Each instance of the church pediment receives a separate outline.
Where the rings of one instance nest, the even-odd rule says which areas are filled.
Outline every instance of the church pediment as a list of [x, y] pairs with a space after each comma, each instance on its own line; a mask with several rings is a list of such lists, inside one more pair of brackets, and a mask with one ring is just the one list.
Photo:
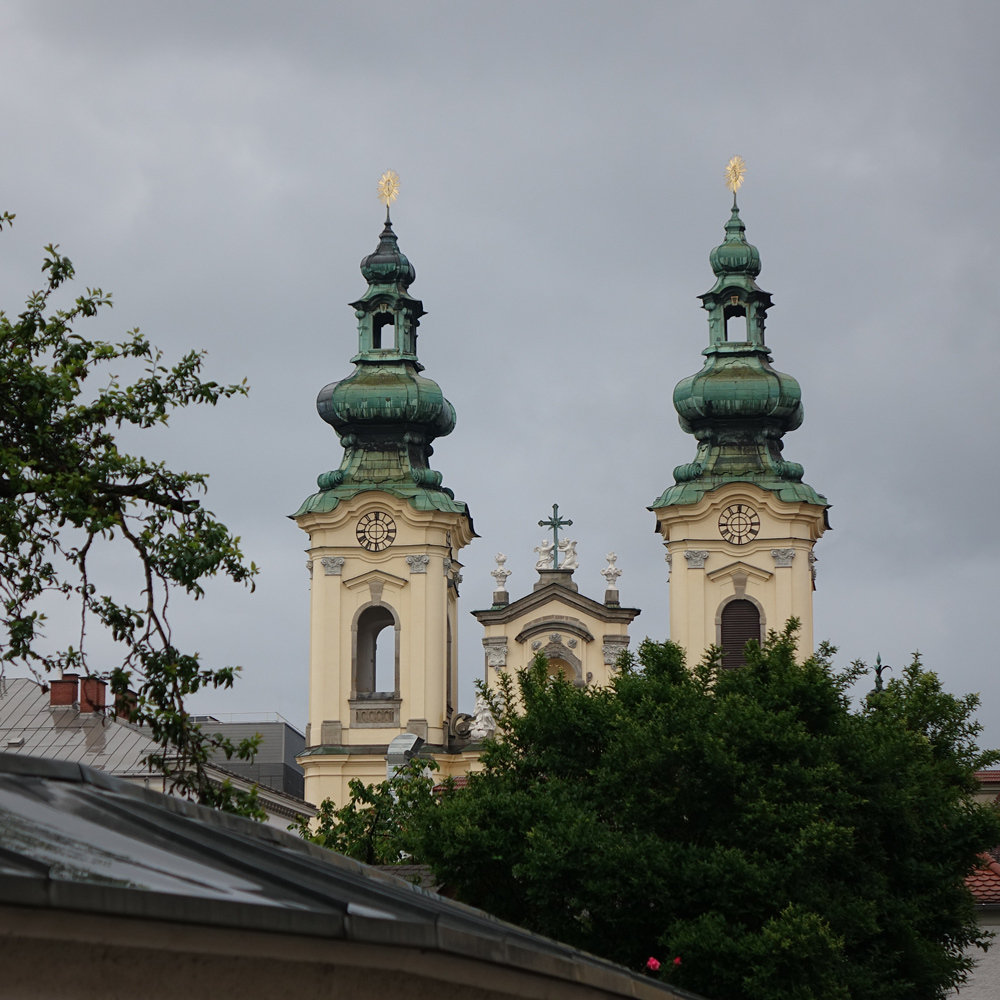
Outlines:
[[406, 586], [409, 581], [379, 569], [373, 569], [344, 581], [343, 586], [353, 590], [369, 586], [372, 580], [392, 583], [394, 585], [401, 587]]
[[493, 624], [507, 625], [530, 615], [534, 617], [540, 616], [546, 608], [554, 606], [553, 612], [560, 606], [566, 609], [567, 617], [572, 618], [572, 612], [595, 619], [603, 623], [630, 622], [640, 614], [640, 609], [606, 605], [558, 584], [554, 583], [532, 592], [508, 605], [470, 612], [484, 625]]
[[760, 582], [765, 582], [773, 576], [772, 572], [742, 561], [735, 561], [725, 566], [706, 574], [707, 578], [714, 582], [741, 575], [745, 579], [754, 579]]

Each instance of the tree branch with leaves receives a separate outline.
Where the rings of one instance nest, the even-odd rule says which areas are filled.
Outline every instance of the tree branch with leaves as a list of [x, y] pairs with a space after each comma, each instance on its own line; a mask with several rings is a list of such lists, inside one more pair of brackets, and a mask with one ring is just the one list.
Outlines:
[[[188, 711], [187, 698], [206, 688], [231, 688], [239, 667], [206, 668], [195, 653], [182, 653], [173, 637], [168, 612], [170, 594], [178, 590], [196, 599], [204, 597], [203, 581], [221, 574], [252, 588], [257, 568], [244, 560], [239, 538], [200, 504], [208, 480], [204, 473], [174, 472], [163, 464], [120, 450], [115, 434], [125, 428], [147, 429], [165, 425], [175, 410], [247, 394], [246, 382], [224, 386], [202, 378], [205, 353], [192, 351], [170, 366], [136, 328], [120, 344], [86, 338], [76, 328], [113, 305], [110, 293], [91, 287], [62, 309], [53, 304], [75, 273], [70, 260], [49, 244], [42, 267], [45, 282], [15, 317], [0, 313], [0, 665], [24, 664], [37, 678], [71, 672], [108, 678], [116, 706], [147, 729], [160, 746], [148, 763], [166, 777], [172, 790], [205, 804], [263, 818], [254, 790], [246, 792], [214, 779], [207, 764], [214, 755], [252, 760], [257, 740], [236, 743], [204, 731]], [[92, 581], [91, 564], [96, 547], [106, 542], [128, 547], [142, 572], [141, 592], [133, 598], [104, 592]], [[54, 594], [78, 602], [80, 627], [76, 644], [52, 650], [46, 642], [44, 604]], [[88, 633], [94, 627], [106, 629], [120, 649], [120, 662], [111, 671], [95, 668], [88, 653]], [[122, 383], [109, 366], [139, 364], [141, 376]], [[0, 215], [0, 230], [11, 226], [13, 215]], [[104, 375], [103, 387], [92, 387]]]

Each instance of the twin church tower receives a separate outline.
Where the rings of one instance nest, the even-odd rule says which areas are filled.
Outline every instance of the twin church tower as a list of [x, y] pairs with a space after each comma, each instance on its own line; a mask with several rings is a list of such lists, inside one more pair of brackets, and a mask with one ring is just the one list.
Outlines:
[[[455, 427], [455, 410], [417, 359], [417, 334], [423, 304], [408, 293], [416, 272], [400, 248], [387, 212], [399, 182], [390, 171], [379, 184], [387, 215], [377, 248], [360, 263], [369, 288], [352, 306], [359, 325], [353, 374], [319, 391], [318, 414], [336, 430], [345, 453], [338, 469], [319, 475], [318, 492], [307, 498], [293, 517], [309, 537], [311, 604], [309, 723], [303, 756], [307, 800], [346, 802], [349, 780], [382, 781], [392, 740], [435, 755], [443, 775], [467, 773], [478, 761], [477, 729], [458, 710], [459, 552], [476, 537], [470, 512], [429, 465], [433, 441]], [[695, 461], [674, 468], [674, 483], [650, 506], [670, 564], [670, 636], [696, 662], [709, 645], [722, 646], [724, 666], [739, 666], [745, 642], [798, 617], [803, 655], [812, 651], [813, 545], [827, 527], [827, 500], [802, 482], [803, 466], [783, 459], [782, 436], [802, 423], [801, 389], [795, 379], [774, 369], [765, 340], [765, 318], [772, 298], [755, 283], [761, 268], [759, 252], [747, 240], [734, 195], [742, 179], [742, 162], [735, 157], [727, 171], [734, 200], [724, 242], [709, 254], [716, 282], [701, 298], [710, 320], [702, 370], [678, 383], [672, 397], [682, 427], [698, 441]], [[501, 669], [517, 670], [540, 650], [576, 684], [606, 684], [638, 610], [620, 607], [612, 566], [603, 602], [582, 595], [573, 581], [573, 560], [558, 557], [539, 561], [539, 581], [527, 596], [510, 602], [502, 566], [491, 609], [473, 612], [484, 628], [486, 683]]]

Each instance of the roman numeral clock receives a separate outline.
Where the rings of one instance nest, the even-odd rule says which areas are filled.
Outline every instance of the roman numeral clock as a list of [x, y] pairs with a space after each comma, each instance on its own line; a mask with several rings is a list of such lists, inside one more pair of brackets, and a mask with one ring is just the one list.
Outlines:
[[356, 534], [359, 544], [366, 549], [373, 552], [383, 551], [392, 545], [396, 536], [396, 524], [392, 517], [387, 513], [381, 511], [367, 512], [361, 517], [357, 525]]

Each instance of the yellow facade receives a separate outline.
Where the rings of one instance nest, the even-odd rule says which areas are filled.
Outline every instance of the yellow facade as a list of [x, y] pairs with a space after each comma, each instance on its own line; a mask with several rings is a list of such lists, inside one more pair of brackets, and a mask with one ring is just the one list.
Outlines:
[[[670, 638], [686, 649], [690, 663], [697, 662], [708, 647], [722, 645], [722, 613], [728, 603], [739, 599], [750, 601], [760, 612], [761, 638], [771, 629], [780, 630], [791, 616], [800, 619], [799, 655], [806, 659], [814, 649], [812, 606], [815, 572], [813, 546], [826, 528], [825, 508], [814, 504], [781, 501], [774, 493], [748, 483], [735, 482], [705, 493], [698, 503], [654, 508], [658, 530], [663, 537], [670, 563]], [[724, 513], [741, 504], [750, 510], [759, 524], [755, 534], [738, 543], [726, 539], [720, 526]]]
[[[326, 513], [307, 513], [297, 517], [298, 525], [309, 534], [308, 560], [311, 570], [310, 698], [306, 753], [299, 759], [305, 771], [305, 798], [316, 803], [328, 797], [341, 805], [348, 799], [347, 782], [353, 776], [376, 782], [385, 778], [385, 748], [394, 737], [409, 732], [421, 737], [432, 751], [439, 750], [449, 759], [442, 772], [451, 774], [454, 754], [447, 754], [457, 702], [459, 550], [473, 538], [470, 522], [463, 513], [417, 510], [404, 500], [380, 491], [363, 491]], [[395, 533], [389, 546], [373, 552], [359, 541], [359, 526], [376, 513], [391, 520]], [[395, 649], [394, 678], [379, 691], [365, 671], [373, 668], [374, 647], [366, 648], [368, 639], [380, 645], [390, 641]]]
[[638, 609], [622, 608], [617, 604], [617, 591], [611, 591], [613, 602], [602, 604], [579, 593], [569, 571], [541, 570], [539, 582], [532, 593], [510, 604], [473, 613], [484, 627], [484, 680], [488, 686], [495, 687], [498, 671], [505, 671], [514, 676], [529, 665], [536, 654], [541, 652], [547, 655], [551, 672], [561, 671], [567, 679], [578, 685], [592, 684], [603, 686], [610, 681], [618, 655], [629, 645], [628, 625], [639, 613]]

